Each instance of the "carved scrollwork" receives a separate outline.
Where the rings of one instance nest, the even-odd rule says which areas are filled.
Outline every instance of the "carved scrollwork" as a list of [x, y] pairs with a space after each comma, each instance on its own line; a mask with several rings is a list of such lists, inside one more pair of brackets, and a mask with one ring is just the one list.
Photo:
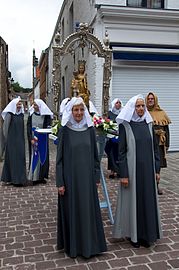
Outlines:
[[91, 47], [93, 48], [89, 48], [89, 51], [94, 55], [96, 55], [98, 53], [95, 47]]

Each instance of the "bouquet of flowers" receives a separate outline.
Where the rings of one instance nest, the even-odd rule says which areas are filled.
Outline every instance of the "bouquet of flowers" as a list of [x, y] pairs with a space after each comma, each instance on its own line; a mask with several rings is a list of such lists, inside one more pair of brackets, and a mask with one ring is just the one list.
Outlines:
[[118, 127], [117, 123], [114, 123], [113, 121], [106, 117], [103, 118], [103, 117], [96, 115], [94, 115], [92, 119], [94, 124], [94, 127], [99, 130], [103, 133], [105, 134], [109, 133], [114, 132], [116, 133], [118, 129]]

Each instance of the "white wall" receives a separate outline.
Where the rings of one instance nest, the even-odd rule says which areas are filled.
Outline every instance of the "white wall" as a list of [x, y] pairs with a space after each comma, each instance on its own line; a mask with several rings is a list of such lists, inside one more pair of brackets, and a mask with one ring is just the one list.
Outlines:
[[165, 0], [166, 2], [166, 8], [169, 9], [179, 9], [179, 0]]
[[135, 9], [135, 10], [122, 7], [115, 8], [115, 7], [111, 8], [107, 7], [102, 7], [99, 15], [101, 16], [104, 25], [104, 29], [108, 31], [110, 42], [127, 43], [153, 44], [158, 45], [179, 45], [179, 11], [163, 10], [149, 10]]
[[130, 29], [125, 27], [124, 25], [119, 26], [119, 28], [115, 28], [115, 29], [110, 27], [108, 28], [108, 32], [110, 37], [110, 41], [113, 42], [134, 43], [147, 44], [160, 45], [158, 44], [165, 45], [179, 45], [179, 27], [177, 31], [175, 30], [177, 29], [169, 29], [171, 28], [165, 29], [164, 27], [159, 29], [159, 27], [157, 30], [157, 26], [154, 30], [153, 28], [148, 29], [144, 27], [141, 26], [137, 29], [133, 29], [134, 25], [131, 25]]

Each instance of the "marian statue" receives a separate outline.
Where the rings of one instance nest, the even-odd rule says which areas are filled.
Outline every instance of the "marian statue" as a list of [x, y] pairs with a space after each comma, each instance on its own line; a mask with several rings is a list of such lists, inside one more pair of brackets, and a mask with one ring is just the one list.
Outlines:
[[72, 79], [71, 86], [71, 95], [74, 96], [78, 96], [82, 97], [87, 107], [89, 108], [89, 101], [90, 91], [88, 90], [87, 79], [87, 75], [85, 72], [85, 65], [86, 61], [82, 60], [81, 60], [79, 61], [78, 62], [78, 71], [74, 71], [73, 74], [74, 78]]

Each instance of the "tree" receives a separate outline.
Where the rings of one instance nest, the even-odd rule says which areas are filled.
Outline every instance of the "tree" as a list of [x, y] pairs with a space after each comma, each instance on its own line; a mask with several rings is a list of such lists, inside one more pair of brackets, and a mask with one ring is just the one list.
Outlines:
[[16, 83], [12, 83], [12, 87], [14, 91], [19, 93], [20, 92], [27, 92], [25, 93], [30, 92], [32, 91], [32, 88], [24, 88], [21, 86], [20, 85], [18, 82], [14, 82]]
[[16, 83], [12, 83], [12, 87], [15, 92], [22, 92], [22, 88], [23, 89], [18, 82], [14, 82]]

